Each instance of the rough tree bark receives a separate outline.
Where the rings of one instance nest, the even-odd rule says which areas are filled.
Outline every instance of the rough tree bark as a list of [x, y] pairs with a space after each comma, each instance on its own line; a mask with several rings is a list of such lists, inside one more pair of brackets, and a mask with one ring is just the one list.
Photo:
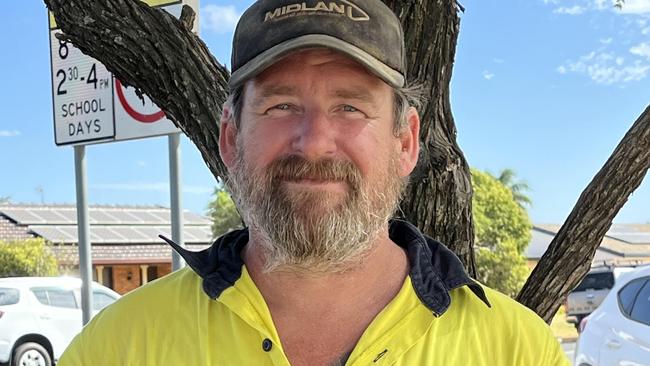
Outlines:
[[[188, 26], [165, 13], [133, 0], [44, 0], [68, 40], [100, 61], [123, 82], [138, 88], [155, 102], [197, 146], [215, 177], [223, 177], [224, 167], [218, 155], [218, 119], [222, 104], [226, 97], [228, 71], [212, 57], [204, 44], [188, 30]], [[425, 232], [444, 242], [457, 253], [473, 273], [473, 228], [471, 218], [471, 186], [467, 164], [456, 142], [456, 132], [449, 101], [449, 87], [459, 27], [458, 5], [452, 0], [427, 0], [417, 1], [384, 0], [400, 17], [405, 27], [410, 79], [422, 85], [429, 98], [422, 110], [422, 162], [401, 206], [405, 216]], [[599, 243], [616, 213], [641, 181], [649, 165], [648, 111], [639, 120], [585, 192], [520, 294], [518, 299], [549, 321], [568, 292], [584, 275]]]
[[457, 132], [451, 110], [450, 99], [450, 84], [460, 22], [457, 5], [453, 0], [423, 1], [383, 0], [400, 18], [404, 29], [408, 59], [407, 75], [412, 85], [421, 86], [426, 97], [420, 110], [421, 118], [421, 152], [418, 167], [411, 177], [411, 182], [400, 205], [406, 219], [418, 226], [423, 232], [444, 243], [457, 254], [471, 274], [476, 275], [473, 249], [474, 233], [471, 209], [472, 189], [469, 168], [463, 154], [456, 141]]

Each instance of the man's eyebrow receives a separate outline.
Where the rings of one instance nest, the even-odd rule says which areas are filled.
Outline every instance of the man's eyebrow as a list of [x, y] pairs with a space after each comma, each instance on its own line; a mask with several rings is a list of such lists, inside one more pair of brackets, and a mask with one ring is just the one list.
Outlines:
[[263, 86], [261, 90], [257, 97], [253, 101], [254, 105], [262, 103], [265, 99], [276, 96], [293, 96], [298, 94], [297, 88], [291, 86], [283, 85], [271, 85], [267, 86]]
[[371, 93], [365, 89], [340, 89], [335, 91], [334, 95], [339, 98], [346, 99], [358, 100], [364, 102], [376, 104], [376, 100], [372, 93]]

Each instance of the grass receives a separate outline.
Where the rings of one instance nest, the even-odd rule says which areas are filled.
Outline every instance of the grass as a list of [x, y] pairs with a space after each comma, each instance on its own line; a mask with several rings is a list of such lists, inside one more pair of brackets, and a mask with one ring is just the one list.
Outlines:
[[577, 338], [578, 334], [573, 324], [566, 322], [566, 316], [564, 306], [561, 306], [559, 310], [554, 317], [551, 324], [551, 328], [556, 338], [565, 339], [573, 339]]

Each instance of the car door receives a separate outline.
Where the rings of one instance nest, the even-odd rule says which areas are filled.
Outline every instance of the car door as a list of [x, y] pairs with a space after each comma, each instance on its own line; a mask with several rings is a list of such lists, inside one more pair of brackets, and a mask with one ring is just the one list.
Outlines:
[[645, 277], [631, 281], [619, 291], [618, 296], [619, 311], [616, 315], [621, 318], [614, 322], [610, 332], [604, 336], [600, 357], [602, 365], [650, 365], [650, 282]]
[[75, 297], [73, 289], [53, 286], [46, 287], [33, 287], [30, 289], [42, 305], [39, 309], [38, 319], [39, 325], [43, 335], [49, 339], [53, 347], [54, 354], [59, 355], [67, 346], [75, 335], [81, 330], [82, 324], [81, 312], [79, 306]]

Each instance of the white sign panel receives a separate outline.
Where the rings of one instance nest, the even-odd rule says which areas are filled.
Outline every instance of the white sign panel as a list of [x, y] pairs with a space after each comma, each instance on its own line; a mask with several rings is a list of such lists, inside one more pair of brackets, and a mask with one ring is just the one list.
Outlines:
[[[71, 44], [57, 39], [54, 34], [61, 32], [57, 28], [53, 17], [50, 16], [50, 32], [55, 141], [56, 145], [83, 144], [135, 139], [181, 132], [148, 97], [139, 98], [132, 87], [126, 87], [116, 78], [98, 61], [82, 53]], [[159, 6], [178, 18], [182, 8], [181, 0], [145, 0], [150, 6]], [[186, 0], [182, 2], [191, 6], [198, 15], [198, 0]], [[197, 18], [194, 29], [199, 27]]]
[[118, 127], [116, 131], [115, 140], [125, 140], [180, 132], [171, 121], [166, 118], [164, 112], [145, 95], [141, 98], [136, 94], [134, 87], [126, 87], [117, 79], [115, 79], [114, 88], [114, 95], [115, 117]]
[[58, 40], [55, 35], [59, 30], [50, 31], [52, 74], [52, 88], [54, 115], [55, 143], [59, 145], [102, 140], [112, 140], [115, 135], [113, 112], [113, 84], [111, 75], [102, 64], [90, 57], [85, 55], [70, 43]]

